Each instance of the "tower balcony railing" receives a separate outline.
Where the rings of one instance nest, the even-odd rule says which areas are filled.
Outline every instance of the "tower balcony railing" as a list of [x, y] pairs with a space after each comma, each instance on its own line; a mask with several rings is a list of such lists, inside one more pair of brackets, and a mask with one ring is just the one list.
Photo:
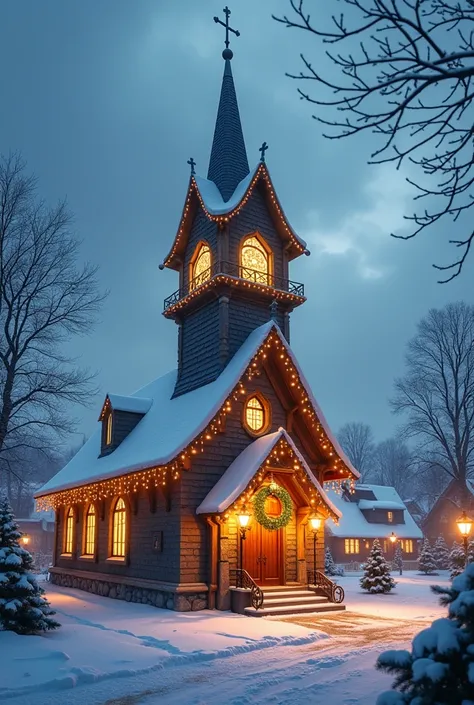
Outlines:
[[214, 263], [208, 268], [192, 279], [187, 286], [180, 288], [164, 300], [164, 309], [165, 311], [176, 304], [203, 285], [214, 278], [220, 276], [225, 276], [254, 283], [262, 286], [271, 288], [291, 294], [297, 297], [304, 298], [304, 284], [293, 281], [283, 277], [279, 277], [272, 274], [252, 269], [234, 262], [222, 260]]

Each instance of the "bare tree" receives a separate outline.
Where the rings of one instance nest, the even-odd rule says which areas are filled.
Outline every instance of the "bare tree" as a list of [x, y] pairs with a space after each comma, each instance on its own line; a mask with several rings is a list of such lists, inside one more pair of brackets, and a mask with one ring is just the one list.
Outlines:
[[418, 454], [432, 468], [438, 468], [465, 487], [466, 480], [474, 468], [474, 307], [461, 302], [448, 305], [441, 310], [433, 309], [419, 322], [417, 334], [409, 343], [406, 359], [407, 369], [405, 376], [395, 382], [396, 395], [392, 401], [394, 412], [406, 415], [404, 431], [408, 437], [413, 437], [419, 440]]
[[371, 471], [371, 464], [374, 447], [373, 433], [370, 426], [361, 422], [351, 422], [344, 425], [340, 430], [338, 434], [338, 439], [343, 449], [353, 464], [360, 473], [362, 482], [366, 481]]
[[374, 450], [373, 457], [373, 483], [395, 488], [402, 498], [406, 498], [416, 497], [414, 482], [415, 478], [415, 465], [413, 455], [410, 449], [402, 439], [398, 437], [394, 437], [386, 440], [378, 444]]
[[[406, 217], [413, 224], [410, 234], [396, 237], [409, 239], [446, 218], [456, 221], [463, 215], [463, 234], [460, 239], [450, 241], [460, 252], [450, 264], [432, 266], [446, 273], [440, 283], [450, 281], [460, 273], [474, 239], [472, 219], [467, 212], [474, 204], [473, 135], [474, 1], [468, 0], [340, 0], [347, 12], [332, 16], [329, 28], [323, 29], [324, 20], [318, 15], [318, 23], [312, 23], [305, 0], [290, 0], [292, 15], [273, 18], [289, 27], [305, 30], [321, 41], [319, 47], [334, 46], [312, 62], [301, 54], [304, 70], [297, 74], [286, 74], [304, 83], [315, 82], [317, 89], [312, 96], [307, 90], [298, 89], [301, 98], [313, 104], [337, 110], [326, 118], [314, 116], [321, 124], [333, 128], [325, 137], [339, 138], [367, 131], [381, 136], [371, 156], [371, 163], [395, 162], [398, 168], [406, 159], [423, 173], [414, 181], [409, 180], [418, 192], [415, 198], [429, 201], [420, 212]], [[327, 56], [338, 73], [320, 68], [328, 65]]]
[[50, 209], [37, 197], [35, 180], [25, 174], [25, 164], [16, 154], [0, 161], [0, 452], [11, 454], [17, 449], [26, 447], [39, 448], [50, 446], [53, 438], [73, 429], [69, 405], [87, 403], [94, 392], [92, 384], [93, 375], [77, 366], [76, 361], [65, 353], [65, 345], [75, 336], [89, 332], [104, 296], [98, 289], [95, 268], [88, 264], [77, 267], [79, 243], [70, 231], [71, 217], [64, 202]]

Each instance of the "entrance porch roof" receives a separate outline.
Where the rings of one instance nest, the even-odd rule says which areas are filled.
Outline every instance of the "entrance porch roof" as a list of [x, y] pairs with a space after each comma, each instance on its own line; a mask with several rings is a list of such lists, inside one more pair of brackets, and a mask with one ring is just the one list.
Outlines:
[[197, 514], [220, 514], [229, 508], [246, 490], [256, 474], [265, 464], [272, 452], [280, 441], [290, 448], [297, 460], [298, 466], [304, 473], [318, 496], [320, 505], [319, 509], [337, 523], [342, 514], [330, 500], [323, 488], [314, 476], [304, 458], [290, 436], [285, 429], [281, 428], [277, 431], [258, 438], [243, 450], [231, 464], [207, 495], [196, 511]]

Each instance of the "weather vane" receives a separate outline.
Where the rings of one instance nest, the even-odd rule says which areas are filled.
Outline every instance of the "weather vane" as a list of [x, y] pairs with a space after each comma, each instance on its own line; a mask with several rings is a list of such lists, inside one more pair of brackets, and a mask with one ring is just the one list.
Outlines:
[[226, 31], [225, 42], [226, 47], [222, 54], [224, 59], [232, 59], [234, 53], [229, 48], [230, 41], [229, 38], [229, 32], [233, 32], [236, 36], [240, 36], [240, 31], [236, 30], [229, 26], [229, 19], [231, 12], [227, 6], [223, 10], [226, 17], [225, 22], [221, 21], [216, 15], [214, 18], [215, 23], [219, 23], [224, 27]]

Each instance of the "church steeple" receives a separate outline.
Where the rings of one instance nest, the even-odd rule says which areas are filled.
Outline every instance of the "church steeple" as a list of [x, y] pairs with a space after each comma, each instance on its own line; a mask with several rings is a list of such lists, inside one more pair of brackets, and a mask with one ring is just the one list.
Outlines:
[[215, 16], [214, 21], [224, 26], [226, 30], [226, 47], [222, 53], [225, 63], [220, 98], [216, 122], [207, 178], [215, 183], [219, 190], [224, 201], [228, 201], [237, 186], [249, 173], [249, 168], [235, 88], [231, 67], [231, 61], [233, 54], [229, 47], [229, 31], [239, 36], [239, 32], [228, 26], [230, 11], [226, 6], [224, 10], [226, 17], [225, 23]]

